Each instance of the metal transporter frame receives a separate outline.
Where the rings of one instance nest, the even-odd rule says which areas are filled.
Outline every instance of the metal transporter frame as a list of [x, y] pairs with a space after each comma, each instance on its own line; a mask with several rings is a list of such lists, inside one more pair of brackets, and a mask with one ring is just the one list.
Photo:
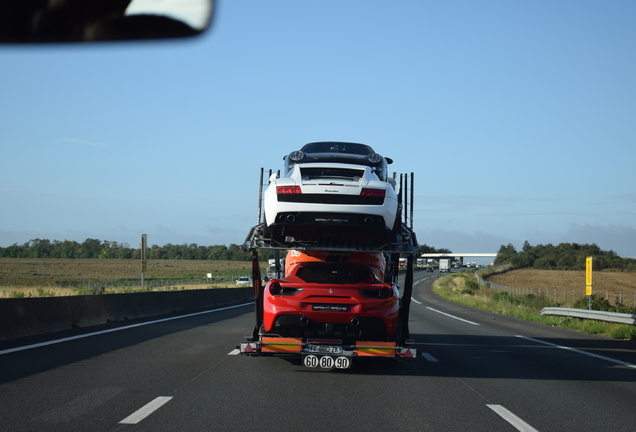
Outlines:
[[[413, 192], [414, 178], [413, 174], [399, 174], [398, 207], [396, 228], [393, 233], [391, 241], [381, 246], [369, 247], [365, 244], [346, 242], [339, 244], [320, 244], [316, 242], [280, 242], [264, 236], [263, 207], [263, 191], [267, 184], [263, 182], [265, 170], [261, 168], [259, 185], [258, 224], [251, 228], [241, 248], [252, 255], [252, 278], [254, 290], [255, 316], [255, 323], [252, 335], [246, 337], [247, 341], [239, 346], [241, 354], [256, 355], [299, 354], [309, 344], [293, 338], [261, 338], [259, 332], [263, 323], [263, 285], [258, 254], [258, 249], [274, 250], [276, 273], [280, 276], [280, 251], [292, 249], [301, 250], [317, 250], [351, 252], [382, 252], [388, 257], [385, 281], [397, 284], [400, 256], [406, 257], [405, 279], [400, 300], [398, 323], [400, 330], [397, 343], [390, 346], [380, 342], [363, 342], [344, 347], [345, 353], [351, 356], [374, 356], [404, 358], [412, 358], [417, 354], [414, 349], [402, 346], [413, 344], [409, 334], [408, 323], [413, 285], [414, 260], [419, 250], [416, 236], [413, 230]], [[274, 171], [269, 170], [268, 179]], [[394, 172], [393, 178], [397, 180], [397, 176]]]

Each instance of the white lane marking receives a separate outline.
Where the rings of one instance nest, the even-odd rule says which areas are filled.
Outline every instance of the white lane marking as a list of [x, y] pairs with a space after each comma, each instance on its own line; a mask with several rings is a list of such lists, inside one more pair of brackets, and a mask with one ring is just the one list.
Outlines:
[[417, 300], [416, 300], [412, 298], [411, 300], [417, 304], [421, 305], [422, 303]]
[[133, 328], [158, 323], [173, 320], [191, 317], [193, 316], [217, 312], [234, 308], [252, 305], [255, 303], [251, 302], [250, 303], [232, 306], [223, 308], [189, 314], [180, 316], [140, 323], [106, 330], [59, 339], [30, 345], [7, 349], [0, 351], [0, 355], [26, 350], [34, 348], [56, 344], [73, 340], [85, 338], [89, 337]]
[[438, 362], [438, 360], [431, 355], [427, 353], [422, 352], [422, 356], [430, 362]]
[[126, 418], [119, 422], [121, 424], [136, 424], [151, 414], [173, 398], [171, 397], [158, 397]]
[[524, 432], [539, 432], [531, 426], [514, 414], [501, 405], [487, 404], [487, 406], [495, 412], [519, 431]]
[[515, 336], [527, 340], [554, 347], [570, 351], [589, 356], [603, 360], [626, 366], [630, 368], [636, 369], [636, 365], [619, 360], [607, 357], [592, 353], [569, 347], [555, 344], [548, 342], [519, 335]]
[[427, 307], [427, 309], [449, 317], [454, 319], [468, 323], [472, 325], [474, 325], [479, 326], [480, 324], [470, 321], [451, 315], [432, 308], [431, 307]]
[[424, 278], [423, 278], [415, 282], [414, 281], [414, 285], [417, 285], [418, 283], [426, 281], [430, 279], [434, 278], [434, 276], [429, 276]]
[[240, 354], [240, 350], [239, 349], [236, 349], [232, 350], [232, 351], [227, 354], [229, 355], [238, 355]]

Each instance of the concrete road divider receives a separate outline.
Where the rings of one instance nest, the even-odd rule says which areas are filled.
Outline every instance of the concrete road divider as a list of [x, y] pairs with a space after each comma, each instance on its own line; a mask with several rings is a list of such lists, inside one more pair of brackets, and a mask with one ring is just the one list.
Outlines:
[[88, 295], [82, 296], [0, 299], [0, 340], [86, 327], [130, 319], [142, 318], [169, 313], [212, 308], [244, 303], [253, 301], [253, 287], [243, 288], [209, 289], [175, 291]]

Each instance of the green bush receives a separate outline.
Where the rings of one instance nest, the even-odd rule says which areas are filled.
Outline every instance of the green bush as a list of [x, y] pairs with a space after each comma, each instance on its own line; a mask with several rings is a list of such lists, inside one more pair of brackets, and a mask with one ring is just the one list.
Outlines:
[[620, 324], [609, 331], [610, 337], [617, 339], [623, 339], [636, 340], [636, 326]]
[[[625, 305], [621, 300], [617, 298], [615, 304], [613, 305], [606, 299], [593, 294], [591, 297], [591, 310], [611, 312], [622, 313], [636, 314], [636, 308], [631, 308]], [[589, 309], [589, 298], [586, 296], [578, 299], [575, 303], [573, 307], [580, 309]]]
[[478, 283], [473, 280], [466, 280], [465, 282], [465, 286], [467, 289], [475, 291], [480, 289], [480, 287]]

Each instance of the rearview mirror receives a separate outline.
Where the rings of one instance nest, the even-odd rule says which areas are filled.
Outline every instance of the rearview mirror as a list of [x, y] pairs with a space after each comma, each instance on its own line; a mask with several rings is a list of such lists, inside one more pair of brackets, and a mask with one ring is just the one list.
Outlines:
[[209, 27], [213, 13], [214, 0], [1, 0], [0, 5], [0, 42], [19, 43], [64, 42], [149, 39], [186, 37], [200, 34]]

